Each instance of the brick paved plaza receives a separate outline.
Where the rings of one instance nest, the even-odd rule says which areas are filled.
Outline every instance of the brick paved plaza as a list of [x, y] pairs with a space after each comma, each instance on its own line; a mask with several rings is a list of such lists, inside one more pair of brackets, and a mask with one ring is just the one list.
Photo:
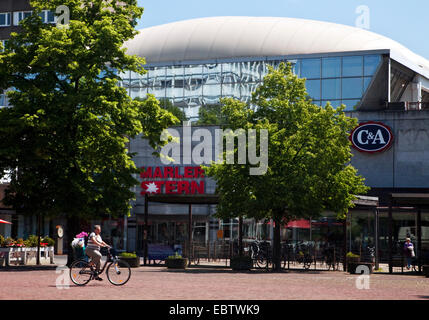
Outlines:
[[0, 299], [42, 299], [46, 300], [79, 299], [96, 299], [119, 300], [124, 299], [177, 300], [269, 300], [273, 299], [288, 300], [301, 299], [305, 300], [322, 299], [342, 300], [367, 299], [371, 300], [384, 299], [429, 299], [429, 279], [422, 276], [402, 275], [374, 274], [370, 276], [370, 290], [360, 290], [356, 288], [357, 275], [350, 275], [343, 272], [316, 271], [303, 272], [295, 271], [276, 273], [263, 271], [237, 272], [220, 268], [191, 268], [185, 271], [171, 271], [163, 267], [145, 267], [133, 268], [130, 281], [124, 287], [115, 287], [108, 282], [104, 274], [102, 282], [93, 281], [83, 288], [71, 284], [69, 289], [58, 289], [56, 286], [57, 278], [62, 275], [54, 270], [39, 270], [26, 271], [6, 270], [0, 271]]

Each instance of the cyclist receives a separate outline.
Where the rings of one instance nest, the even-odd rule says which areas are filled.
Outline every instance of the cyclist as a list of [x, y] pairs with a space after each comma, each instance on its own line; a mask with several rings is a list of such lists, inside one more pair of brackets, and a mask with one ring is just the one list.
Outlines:
[[102, 247], [106, 247], [111, 248], [108, 244], [103, 241], [100, 235], [101, 231], [101, 227], [100, 225], [96, 225], [94, 226], [94, 230], [88, 237], [88, 243], [85, 252], [91, 259], [91, 261], [95, 264], [96, 268], [97, 276], [95, 279], [100, 281], [103, 279], [98, 275], [99, 269], [100, 271], [101, 260], [102, 254], [101, 256], [100, 249]]

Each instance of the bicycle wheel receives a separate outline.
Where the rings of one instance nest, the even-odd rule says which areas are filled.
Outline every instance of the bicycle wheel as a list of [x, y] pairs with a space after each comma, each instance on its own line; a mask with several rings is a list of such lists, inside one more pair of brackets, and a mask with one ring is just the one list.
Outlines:
[[287, 269], [288, 261], [288, 260], [287, 256], [283, 256], [282, 258], [281, 256], [281, 268], [283, 269]]
[[262, 255], [258, 255], [258, 257], [256, 259], [256, 263], [259, 268], [266, 268], [268, 265], [268, 260]]
[[131, 274], [131, 269], [129, 265], [126, 261], [118, 260], [115, 261], [111, 263], [110, 263], [108, 267], [107, 266], [106, 274], [109, 281], [110, 282], [114, 285], [123, 285], [129, 281]]
[[89, 263], [83, 260], [75, 260], [70, 267], [70, 278], [75, 285], [81, 286], [85, 285], [92, 279], [93, 273], [93, 269], [94, 268], [90, 267]]
[[304, 266], [305, 271], [306, 270], [310, 269], [312, 263], [311, 259], [306, 257], [306, 259], [305, 257], [303, 262]]

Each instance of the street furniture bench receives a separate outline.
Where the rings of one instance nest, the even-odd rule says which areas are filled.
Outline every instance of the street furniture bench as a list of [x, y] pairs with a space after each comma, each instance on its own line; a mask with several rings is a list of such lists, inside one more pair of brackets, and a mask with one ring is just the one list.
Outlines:
[[154, 244], [148, 244], [148, 260], [151, 260], [155, 262], [156, 260], [160, 260], [162, 261], [169, 257], [167, 256], [175, 255], [175, 251], [173, 250], [171, 246], [166, 245]]

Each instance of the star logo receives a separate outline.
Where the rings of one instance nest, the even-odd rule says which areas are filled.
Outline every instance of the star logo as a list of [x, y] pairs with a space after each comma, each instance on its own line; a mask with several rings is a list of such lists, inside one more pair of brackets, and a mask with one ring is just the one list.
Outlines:
[[154, 182], [153, 182], [146, 184], [146, 192], [149, 193], [157, 193], [159, 189], [158, 188]]

